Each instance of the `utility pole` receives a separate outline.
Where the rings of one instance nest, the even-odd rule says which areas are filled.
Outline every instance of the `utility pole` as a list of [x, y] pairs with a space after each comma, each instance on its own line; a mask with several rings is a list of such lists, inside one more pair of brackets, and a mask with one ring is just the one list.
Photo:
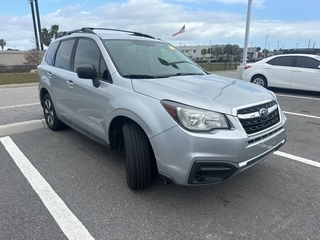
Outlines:
[[[34, 30], [36, 45], [37, 50], [39, 51], [40, 47], [38, 46], [41, 46], [41, 51], [44, 51], [43, 44], [41, 37], [41, 30], [40, 17], [38, 4], [38, 0], [28, 0], [29, 4], [30, 3], [32, 15]], [[35, 8], [33, 3], [33, 2], [35, 2]], [[36, 13], [35, 11], [36, 9]]]
[[43, 42], [41, 38], [41, 30], [40, 17], [38, 4], [38, 0], [33, 0], [35, 1], [36, 13], [37, 17], [38, 29], [39, 35], [39, 39], [41, 50], [42, 51], [44, 51]]
[[279, 49], [279, 41], [276, 42], [278, 42], [277, 49], [278, 51]]
[[35, 40], [37, 51], [39, 51], [39, 45], [38, 36], [36, 24], [35, 15], [33, 4], [33, 0], [28, 0], [30, 4], [31, 8], [33, 23], [35, 38]]

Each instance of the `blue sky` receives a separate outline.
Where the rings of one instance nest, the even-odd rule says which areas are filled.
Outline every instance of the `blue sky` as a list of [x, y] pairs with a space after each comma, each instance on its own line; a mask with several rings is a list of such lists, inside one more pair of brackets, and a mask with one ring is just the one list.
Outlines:
[[[126, 29], [146, 33], [170, 42], [175, 45], [194, 45], [225, 44], [237, 44], [243, 48], [246, 22], [248, 0], [117, 0], [97, 0], [93, 1], [77, 0], [38, 0], [40, 12], [41, 26], [49, 28], [52, 24], [58, 24], [61, 30], [70, 30], [88, 26]], [[320, 48], [320, 0], [253, 0], [249, 39], [249, 46], [264, 48], [266, 43], [267, 49], [272, 50], [278, 48], [315, 47]], [[1, 0], [0, 15], [0, 39], [5, 39], [7, 43], [6, 48], [17, 48], [21, 50], [25, 50], [33, 48], [32, 38], [34, 37], [30, 5], [27, 0]], [[173, 33], [179, 31], [185, 23], [186, 29], [185, 33], [172, 37]]]

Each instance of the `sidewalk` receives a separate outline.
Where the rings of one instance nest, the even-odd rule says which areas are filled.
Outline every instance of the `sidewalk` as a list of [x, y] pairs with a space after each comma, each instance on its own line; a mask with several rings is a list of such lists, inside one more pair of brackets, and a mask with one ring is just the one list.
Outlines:
[[0, 137], [1, 137], [17, 133], [26, 132], [35, 130], [45, 128], [46, 126], [43, 120], [43, 110], [39, 102], [38, 97], [37, 84], [14, 84], [12, 85], [4, 85], [0, 86]]

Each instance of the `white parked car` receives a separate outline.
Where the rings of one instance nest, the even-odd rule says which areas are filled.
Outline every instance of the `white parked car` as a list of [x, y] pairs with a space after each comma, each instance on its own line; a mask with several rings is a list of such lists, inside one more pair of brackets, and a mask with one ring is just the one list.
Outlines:
[[265, 87], [270, 87], [287, 88], [301, 90], [320, 91], [320, 56], [308, 54], [287, 54], [283, 55], [278, 55], [267, 58], [255, 63], [251, 63], [245, 66], [242, 76], [242, 80], [248, 81]]

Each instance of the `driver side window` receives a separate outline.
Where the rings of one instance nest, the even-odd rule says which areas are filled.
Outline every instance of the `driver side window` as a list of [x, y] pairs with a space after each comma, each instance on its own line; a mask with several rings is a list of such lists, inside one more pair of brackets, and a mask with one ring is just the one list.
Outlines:
[[76, 71], [77, 66], [84, 64], [90, 64], [94, 66], [97, 72], [97, 76], [101, 79], [108, 80], [109, 76], [106, 64], [98, 47], [96, 43], [90, 39], [82, 38], [80, 38], [78, 42], [77, 47], [75, 54], [74, 67], [74, 71]]

